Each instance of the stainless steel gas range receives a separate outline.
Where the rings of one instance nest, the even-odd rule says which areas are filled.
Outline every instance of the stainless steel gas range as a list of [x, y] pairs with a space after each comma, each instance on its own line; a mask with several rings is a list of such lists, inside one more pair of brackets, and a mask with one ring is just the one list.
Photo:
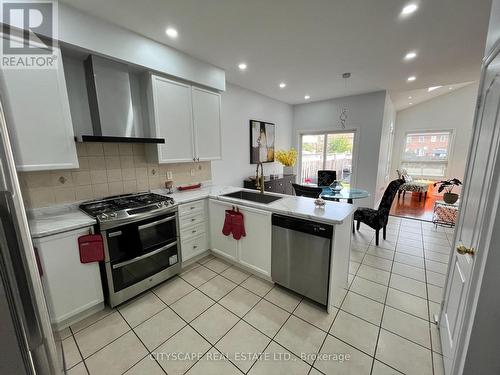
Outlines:
[[101, 265], [101, 272], [108, 303], [112, 307], [118, 305], [180, 272], [181, 266], [181, 255], [179, 241], [178, 215], [176, 205], [173, 199], [153, 193], [140, 193], [110, 197], [102, 200], [85, 202], [78, 207], [97, 220], [96, 232], [101, 233], [104, 242], [105, 260]]

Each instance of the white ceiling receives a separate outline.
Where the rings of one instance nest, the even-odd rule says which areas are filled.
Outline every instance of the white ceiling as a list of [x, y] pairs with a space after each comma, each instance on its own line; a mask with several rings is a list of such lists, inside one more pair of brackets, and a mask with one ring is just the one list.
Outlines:
[[[312, 101], [385, 89], [394, 97], [405, 91], [477, 80], [483, 55], [491, 0], [414, 0], [420, 7], [415, 13], [403, 20], [399, 15], [402, 7], [411, 1], [393, 0], [138, 0], [61, 0], [86, 12], [178, 49], [200, 59], [225, 69], [228, 81], [276, 99], [292, 104], [305, 102], [304, 95], [309, 94]], [[180, 36], [174, 41], [165, 35], [166, 26], [175, 26]], [[403, 57], [410, 50], [416, 50], [419, 56], [411, 62], [404, 62]], [[243, 61], [249, 65], [247, 71], [241, 73], [236, 66]], [[341, 77], [342, 72], [351, 72], [352, 76], [346, 84]], [[409, 75], [415, 75], [418, 79], [411, 83], [405, 81]], [[277, 87], [282, 80], [288, 84], [284, 90]]]
[[428, 91], [429, 88], [411, 90], [405, 91], [391, 92], [390, 96], [395, 108], [399, 111], [442, 95], [447, 94], [455, 90], [471, 84], [474, 82], [464, 82], [462, 83], [444, 85], [435, 89], [431, 91]]

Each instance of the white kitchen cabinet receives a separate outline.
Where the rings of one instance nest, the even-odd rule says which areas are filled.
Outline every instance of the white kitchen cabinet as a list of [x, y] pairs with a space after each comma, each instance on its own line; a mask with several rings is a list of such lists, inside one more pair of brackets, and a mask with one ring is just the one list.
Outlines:
[[204, 252], [208, 249], [208, 242], [206, 233], [197, 236], [181, 242], [182, 260], [184, 262]]
[[178, 211], [179, 215], [180, 240], [181, 245], [182, 263], [208, 250], [208, 243], [206, 205], [206, 199], [201, 200], [179, 205]]
[[220, 94], [154, 75], [150, 75], [148, 86], [148, 100], [151, 136], [165, 139], [165, 144], [153, 145], [148, 146], [148, 158], [152, 161], [158, 163], [189, 162], [221, 159], [221, 151]]
[[270, 277], [271, 267], [271, 251], [272, 233], [271, 212], [250, 208], [240, 207], [238, 208], [244, 216], [244, 220], [246, 235], [239, 240], [239, 262], [245, 266]]
[[[270, 277], [271, 267], [271, 212], [250, 208], [216, 200], [210, 200], [209, 205], [210, 227], [211, 250], [217, 253], [241, 264], [265, 276]], [[235, 240], [232, 235], [226, 236], [222, 233], [225, 217], [225, 210], [233, 208], [231, 207], [238, 207], [244, 216], [244, 220], [246, 235], [239, 240]]]
[[71, 169], [79, 167], [66, 85], [60, 49], [55, 48], [57, 68], [51, 69], [4, 69], [0, 70], [2, 99], [16, 164], [17, 171], [32, 171], [62, 169]]
[[148, 93], [150, 110], [151, 128], [152, 136], [158, 138], [165, 138], [165, 144], [151, 145], [148, 152], [153, 159], [159, 163], [184, 162], [190, 162], [194, 161], [194, 140], [192, 115], [191, 86], [164, 78], [159, 76], [151, 75], [150, 88]]
[[221, 102], [221, 98], [220, 94], [194, 87], [192, 89], [193, 119], [195, 138], [195, 144], [196, 158], [201, 161], [214, 160], [222, 159], [221, 138], [221, 121], [220, 116]]
[[77, 320], [91, 312], [102, 308], [104, 300], [99, 267], [98, 262], [82, 264], [79, 257], [78, 238], [90, 233], [90, 227], [40, 238], [33, 240], [40, 261], [43, 274], [41, 278], [52, 322], [61, 328]]
[[228, 258], [234, 261], [238, 261], [238, 241], [234, 240], [231, 236], [226, 236], [222, 233], [225, 217], [225, 211], [235, 205], [215, 200], [209, 200], [209, 210], [210, 242], [211, 250], [216, 253]]

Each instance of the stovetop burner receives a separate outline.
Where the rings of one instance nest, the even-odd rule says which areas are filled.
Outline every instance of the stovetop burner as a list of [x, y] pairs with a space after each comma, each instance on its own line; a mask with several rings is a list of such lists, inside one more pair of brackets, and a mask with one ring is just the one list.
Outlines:
[[101, 200], [85, 202], [78, 207], [89, 215], [96, 218], [100, 221], [105, 221], [122, 219], [134, 215], [173, 206], [175, 202], [173, 198], [153, 193], [139, 193], [135, 194], [125, 194], [108, 197]]

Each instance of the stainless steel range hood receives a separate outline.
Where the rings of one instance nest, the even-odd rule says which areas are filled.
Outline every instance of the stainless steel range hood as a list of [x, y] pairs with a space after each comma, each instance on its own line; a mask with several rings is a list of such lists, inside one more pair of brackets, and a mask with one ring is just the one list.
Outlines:
[[134, 107], [129, 70], [127, 65], [96, 56], [90, 55], [84, 63], [87, 89], [93, 133], [81, 135], [79, 140], [86, 142], [125, 142], [148, 143], [165, 143], [165, 139], [149, 137], [147, 127], [143, 125], [140, 111]]

